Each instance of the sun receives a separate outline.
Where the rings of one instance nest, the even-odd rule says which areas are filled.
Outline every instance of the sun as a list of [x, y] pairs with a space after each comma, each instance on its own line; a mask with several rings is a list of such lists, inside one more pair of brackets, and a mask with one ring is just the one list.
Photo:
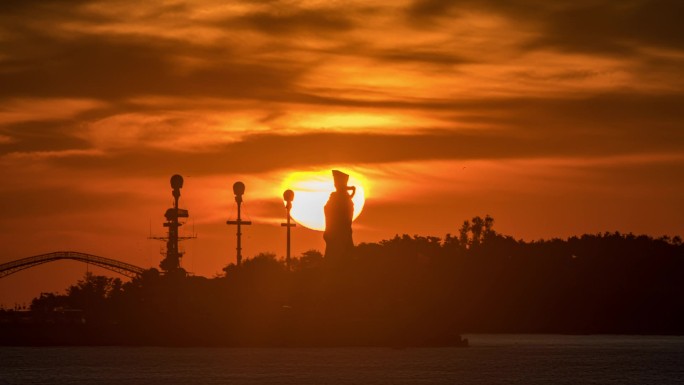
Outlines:
[[[295, 195], [291, 211], [292, 218], [298, 223], [310, 229], [322, 231], [325, 230], [325, 222], [324, 207], [330, 195], [335, 189], [331, 170], [311, 172], [295, 172], [289, 175], [283, 183], [282, 189], [290, 189], [294, 191]], [[356, 193], [352, 199], [354, 206], [353, 220], [359, 216], [363, 209], [365, 203], [366, 193], [364, 187], [363, 177], [358, 174], [344, 170], [340, 170], [350, 175], [348, 186], [356, 186]]]

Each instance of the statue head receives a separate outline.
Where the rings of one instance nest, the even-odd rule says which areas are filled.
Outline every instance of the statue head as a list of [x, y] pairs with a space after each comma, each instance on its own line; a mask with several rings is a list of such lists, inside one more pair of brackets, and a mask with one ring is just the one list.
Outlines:
[[332, 172], [334, 180], [334, 184], [337, 190], [339, 191], [343, 191], [347, 192], [348, 188], [347, 184], [349, 179], [349, 175], [342, 172], [338, 170], [332, 170]]

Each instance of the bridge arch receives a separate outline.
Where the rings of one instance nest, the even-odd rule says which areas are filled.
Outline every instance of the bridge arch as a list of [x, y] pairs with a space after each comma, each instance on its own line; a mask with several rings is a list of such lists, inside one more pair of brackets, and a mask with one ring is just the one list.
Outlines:
[[23, 270], [46, 263], [59, 260], [73, 260], [95, 265], [123, 275], [127, 277], [131, 278], [141, 275], [145, 269], [131, 264], [108, 258], [72, 251], [59, 251], [50, 253], [38, 255], [0, 264], [0, 279], [17, 272]]

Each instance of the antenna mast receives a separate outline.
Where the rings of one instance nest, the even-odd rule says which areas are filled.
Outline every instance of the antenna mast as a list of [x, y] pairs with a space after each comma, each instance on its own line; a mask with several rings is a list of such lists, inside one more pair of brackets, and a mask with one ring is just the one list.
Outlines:
[[226, 223], [229, 225], [237, 225], [237, 231], [236, 235], [237, 239], [236, 257], [237, 261], [237, 265], [240, 266], [242, 261], [241, 232], [241, 225], [250, 225], [253, 223], [250, 221], [243, 221], [241, 218], [241, 206], [243, 201], [242, 197], [245, 191], [245, 186], [243, 182], [239, 181], [233, 184], [233, 191], [235, 195], [235, 200], [237, 204], [237, 220], [233, 221], [227, 221]]
[[179, 236], [179, 227], [183, 225], [178, 218], [189, 218], [188, 210], [180, 209], [178, 204], [181, 193], [180, 190], [183, 186], [183, 179], [181, 175], [176, 174], [171, 177], [170, 182], [174, 199], [173, 207], [168, 209], [165, 214], [166, 222], [162, 225], [168, 228], [168, 235], [165, 237], [154, 237], [150, 236], [149, 239], [153, 239], [166, 241], [166, 251], [161, 254], [165, 257], [160, 264], [160, 268], [167, 273], [181, 271], [181, 265], [180, 261], [184, 253], [179, 250], [179, 241], [196, 238], [196, 235], [188, 236]]
[[291, 216], [290, 214], [292, 206], [292, 202], [294, 199], [294, 192], [288, 189], [283, 193], [283, 198], [286, 203], [286, 217], [287, 223], [281, 223], [281, 227], [282, 226], [287, 228], [287, 233], [286, 256], [286, 266], [288, 271], [290, 270], [291, 254], [291, 227], [295, 227], [297, 225], [291, 222]]

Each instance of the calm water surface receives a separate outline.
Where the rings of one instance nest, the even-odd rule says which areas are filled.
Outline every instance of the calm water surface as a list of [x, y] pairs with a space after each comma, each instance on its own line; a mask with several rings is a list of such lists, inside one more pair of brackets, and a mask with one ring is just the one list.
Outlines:
[[413, 348], [400, 350], [383, 348], [282, 349], [114, 347], [0, 348], [0, 384], [309, 384], [632, 384], [684, 384], [684, 337], [611, 336], [470, 335], [471, 348]]

